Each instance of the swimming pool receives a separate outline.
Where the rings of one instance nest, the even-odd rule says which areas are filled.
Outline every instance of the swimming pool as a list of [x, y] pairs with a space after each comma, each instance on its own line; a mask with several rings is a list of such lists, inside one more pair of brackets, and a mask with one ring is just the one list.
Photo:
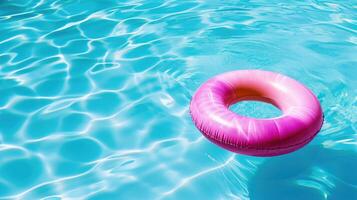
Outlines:
[[[55, 1], [31, 0], [0, 1], [0, 199], [182, 199], [238, 199], [242, 200], [283, 199], [357, 199], [357, 139], [357, 78], [357, 19], [356, 4], [351, 1], [209, 1], [111, 0], [92, 1], [76, 0]], [[305, 84], [317, 95], [323, 107], [325, 120], [321, 131], [311, 143], [299, 151], [287, 155], [270, 158], [259, 158], [235, 154], [220, 148], [203, 138], [192, 122], [188, 112], [190, 99], [200, 84], [217, 74], [236, 69], [262, 69], [283, 73]], [[258, 116], [274, 116], [277, 111], [270, 107], [258, 104], [238, 104], [233, 109], [239, 113]]]

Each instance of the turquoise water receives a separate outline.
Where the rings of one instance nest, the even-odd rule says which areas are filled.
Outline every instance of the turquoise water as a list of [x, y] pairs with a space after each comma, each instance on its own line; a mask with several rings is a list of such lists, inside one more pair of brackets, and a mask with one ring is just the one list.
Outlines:
[[[0, 8], [0, 199], [88, 199], [92, 200], [107, 199], [237, 199], [242, 200], [357, 199], [357, 76], [357, 1], [237, 1], [199, 0], [170, 1], [58, 0], [1, 0]], [[190, 99], [199, 85], [214, 75], [237, 69], [263, 69], [282, 73], [292, 77], [308, 86], [320, 100], [324, 111], [325, 121], [321, 131], [313, 141], [303, 149], [287, 155], [271, 158], [261, 158], [239, 155], [226, 151], [208, 142], [192, 124], [188, 110]], [[268, 117], [277, 114], [275, 110], [262, 104], [245, 104], [236, 105], [233, 110], [242, 114]]]

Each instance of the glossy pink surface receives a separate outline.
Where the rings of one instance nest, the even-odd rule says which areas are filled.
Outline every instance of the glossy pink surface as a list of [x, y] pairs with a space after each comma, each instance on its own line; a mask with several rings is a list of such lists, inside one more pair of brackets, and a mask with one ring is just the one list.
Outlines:
[[[202, 85], [195, 94], [192, 99], [190, 106], [190, 110], [193, 121], [197, 127], [209, 140], [222, 147], [231, 151], [247, 155], [262, 156], [273, 156], [288, 153], [298, 149], [310, 142], [320, 129], [323, 122], [323, 113], [319, 102], [313, 93], [307, 88], [298, 82], [286, 76], [276, 73], [258, 70], [240, 70], [222, 74], [212, 78]], [[229, 106], [241, 100], [258, 100], [270, 103], [281, 109], [283, 115], [278, 117], [266, 119], [260, 119], [241, 116], [229, 110]]]

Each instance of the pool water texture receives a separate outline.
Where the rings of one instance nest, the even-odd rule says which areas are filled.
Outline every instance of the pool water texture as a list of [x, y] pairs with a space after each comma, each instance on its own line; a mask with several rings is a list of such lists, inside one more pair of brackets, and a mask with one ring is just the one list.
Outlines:
[[[110, 199], [169, 199], [310, 200], [357, 199], [357, 20], [357, 1], [337, 1], [310, 0], [304, 1], [185, 0], [181, 1], [141, 0], [103, 0], [99, 1], [79, 0], [1, 0], [0, 8], [0, 199], [87, 199], [91, 200]], [[262, 158], [235, 154], [218, 147], [203, 137], [191, 121], [188, 108], [191, 97], [200, 85], [213, 76], [224, 72], [240, 69], [258, 69], [274, 71], [290, 76], [310, 88], [319, 99], [324, 111], [325, 120], [322, 129], [314, 140], [299, 151], [278, 157]], [[259, 117], [279, 116], [279, 110], [259, 103], [248, 103], [244, 102], [231, 107], [235, 112], [245, 115]]]

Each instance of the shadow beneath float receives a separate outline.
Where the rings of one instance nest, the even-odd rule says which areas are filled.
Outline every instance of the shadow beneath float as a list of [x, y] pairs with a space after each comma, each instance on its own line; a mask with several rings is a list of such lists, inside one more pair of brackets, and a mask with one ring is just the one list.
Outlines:
[[270, 199], [277, 200], [318, 200], [357, 199], [357, 152], [342, 150], [335, 150], [327, 149], [321, 146], [306, 147], [294, 153], [282, 156], [270, 158], [260, 165], [248, 184], [250, 200], [266, 200]]

